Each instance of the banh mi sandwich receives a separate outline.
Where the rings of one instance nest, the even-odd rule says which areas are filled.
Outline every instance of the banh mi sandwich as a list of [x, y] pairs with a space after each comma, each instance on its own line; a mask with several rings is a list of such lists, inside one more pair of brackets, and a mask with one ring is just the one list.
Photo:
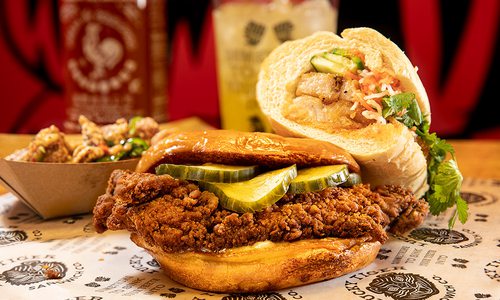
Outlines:
[[417, 198], [408, 190], [398, 186], [387, 185], [374, 188], [360, 182], [359, 166], [350, 154], [331, 143], [305, 138], [288, 138], [268, 133], [254, 133], [220, 130], [210, 131], [173, 133], [147, 150], [142, 157], [135, 172], [118, 170], [111, 175], [106, 193], [98, 198], [95, 208], [93, 222], [97, 232], [109, 230], [130, 230], [132, 242], [147, 250], [159, 263], [170, 278], [189, 287], [213, 292], [254, 292], [282, 289], [334, 278], [364, 267], [374, 260], [381, 246], [388, 238], [386, 230], [400, 234], [422, 223], [428, 212], [428, 202]]
[[[467, 204], [460, 196], [462, 177], [456, 163], [453, 148], [434, 133], [429, 133], [431, 117], [428, 97], [414, 67], [398, 46], [376, 31], [368, 28], [344, 29], [342, 37], [330, 32], [318, 32], [303, 39], [287, 42], [274, 49], [262, 64], [257, 87], [257, 99], [263, 112], [268, 118], [274, 131], [285, 136], [308, 137], [330, 142], [348, 151], [360, 164], [364, 180], [374, 186], [389, 184], [402, 186], [411, 190], [418, 197], [424, 195], [429, 203], [431, 213], [438, 214], [455, 204], [457, 208], [450, 220], [451, 228], [458, 217], [463, 224], [467, 218]], [[452, 159], [446, 160], [447, 154], [451, 154]]]

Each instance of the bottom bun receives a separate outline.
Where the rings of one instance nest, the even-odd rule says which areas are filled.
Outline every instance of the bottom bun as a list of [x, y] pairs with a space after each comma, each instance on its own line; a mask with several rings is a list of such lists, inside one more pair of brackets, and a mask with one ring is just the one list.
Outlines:
[[206, 291], [230, 293], [235, 292], [258, 292], [288, 288], [330, 279], [361, 269], [371, 263], [375, 258], [381, 245], [378, 241], [372, 242], [362, 238], [351, 239], [329, 238], [276, 243], [268, 241], [257, 243], [251, 246], [247, 246], [231, 249], [218, 253], [196, 253], [192, 252], [178, 253], [167, 253], [157, 246], [147, 244], [139, 235], [132, 233], [131, 238], [137, 245], [146, 249], [158, 262], [166, 274], [172, 279], [188, 287]]

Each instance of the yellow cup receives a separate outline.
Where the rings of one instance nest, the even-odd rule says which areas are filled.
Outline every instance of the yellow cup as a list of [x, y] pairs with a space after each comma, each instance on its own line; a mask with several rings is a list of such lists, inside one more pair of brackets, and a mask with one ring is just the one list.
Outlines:
[[219, 101], [223, 129], [231, 129], [247, 131], [270, 131], [270, 128], [257, 103], [255, 89], [261, 62], [275, 47], [286, 41], [304, 37], [317, 31], [324, 30], [335, 32], [337, 24], [337, 1], [321, 0], [279, 0], [259, 1], [239, 0], [229, 1], [220, 0], [214, 2], [214, 8], [213, 12], [217, 59], [217, 66]]

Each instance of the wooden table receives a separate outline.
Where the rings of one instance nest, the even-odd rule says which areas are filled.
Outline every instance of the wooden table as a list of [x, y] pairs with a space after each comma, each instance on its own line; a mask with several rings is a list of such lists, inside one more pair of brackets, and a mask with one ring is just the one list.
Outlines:
[[[454, 146], [460, 169], [464, 177], [485, 178], [489, 178], [500, 179], [500, 141], [494, 140], [453, 140], [449, 142]], [[15, 150], [27, 146], [32, 137], [31, 135], [0, 134], [0, 157], [4, 157]], [[0, 195], [7, 191], [0, 185]], [[78, 137], [74, 136], [69, 138], [75, 139]]]

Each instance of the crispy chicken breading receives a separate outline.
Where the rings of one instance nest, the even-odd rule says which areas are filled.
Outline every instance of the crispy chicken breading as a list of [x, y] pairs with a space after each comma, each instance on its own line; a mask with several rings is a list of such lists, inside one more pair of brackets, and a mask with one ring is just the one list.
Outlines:
[[330, 237], [352, 238], [368, 236], [373, 240], [383, 242], [388, 238], [384, 227], [395, 224], [392, 228], [395, 232], [416, 226], [422, 222], [428, 211], [427, 202], [415, 198], [411, 193], [399, 187], [387, 186], [371, 191], [368, 185], [358, 185], [351, 188], [328, 188], [319, 192], [291, 195], [286, 195], [275, 204], [260, 212], [240, 214], [221, 208], [217, 197], [210, 192], [200, 191], [197, 185], [186, 181], [174, 179], [168, 175], [157, 175], [117, 170], [111, 175], [106, 194], [100, 196], [94, 209], [94, 226], [98, 232], [126, 229], [140, 236], [150, 244], [160, 246], [164, 251], [171, 252], [194, 251], [200, 252], [219, 251], [229, 248], [250, 245], [260, 241], [294, 241], [304, 239]]

